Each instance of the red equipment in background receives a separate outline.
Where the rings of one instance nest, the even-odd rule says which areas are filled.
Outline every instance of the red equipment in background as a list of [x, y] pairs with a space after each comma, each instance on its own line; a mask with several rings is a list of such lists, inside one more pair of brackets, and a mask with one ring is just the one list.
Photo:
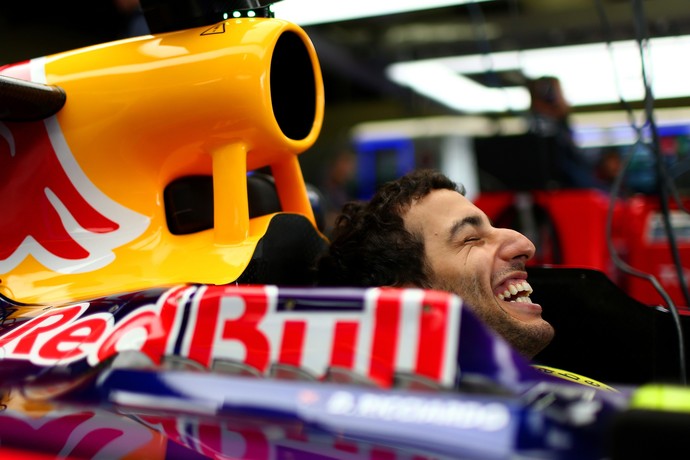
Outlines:
[[[665, 304], [662, 297], [648, 280], [627, 274], [617, 267], [608, 247], [606, 231], [607, 214], [610, 204], [608, 194], [594, 189], [568, 189], [551, 191], [541, 190], [525, 192], [503, 191], [481, 193], [474, 202], [491, 218], [495, 225], [514, 228], [524, 233], [534, 241], [538, 251], [536, 257], [531, 261], [531, 265], [553, 265], [601, 270], [632, 297], [648, 305]], [[654, 276], [677, 306], [687, 306], [677, 275], [670, 248], [661, 216], [657, 197], [645, 195], [636, 195], [625, 200], [617, 201], [613, 211], [611, 240], [619, 258], [636, 270]], [[681, 260], [690, 261], [690, 216], [672, 206], [671, 220]], [[686, 283], [690, 278], [690, 267], [684, 267]]]
[[[676, 305], [683, 305], [687, 306], [673, 259], [669, 242], [663, 222], [658, 198], [649, 196], [639, 195], [631, 198], [626, 202], [625, 217], [625, 239], [628, 249], [628, 263], [637, 269], [655, 276]], [[680, 259], [683, 263], [683, 274], [686, 284], [690, 279], [690, 215], [678, 209], [674, 202], [670, 202], [670, 218]], [[626, 277], [625, 290], [633, 297], [649, 304], [663, 303], [663, 299], [648, 281], [634, 277]], [[683, 206], [687, 207], [690, 203], [690, 199], [685, 199]]]

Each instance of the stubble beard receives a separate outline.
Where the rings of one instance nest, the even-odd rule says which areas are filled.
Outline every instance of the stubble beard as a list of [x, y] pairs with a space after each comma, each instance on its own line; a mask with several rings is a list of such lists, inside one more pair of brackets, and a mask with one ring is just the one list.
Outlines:
[[552, 339], [554, 334], [553, 327], [543, 319], [535, 323], [527, 323], [517, 320], [504, 310], [492, 292], [486, 292], [477, 276], [463, 279], [455, 286], [448, 283], [441, 283], [441, 289], [457, 294], [479, 319], [501, 336], [505, 340], [518, 352], [530, 360], [548, 345]]

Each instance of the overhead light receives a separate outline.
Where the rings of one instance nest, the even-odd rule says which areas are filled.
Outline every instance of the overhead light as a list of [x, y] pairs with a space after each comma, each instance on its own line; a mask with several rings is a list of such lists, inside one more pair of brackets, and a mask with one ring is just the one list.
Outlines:
[[[516, 135], [526, 133], [528, 128], [525, 117], [513, 116], [456, 115], [450, 116], [423, 117], [362, 122], [352, 127], [351, 136], [358, 143], [400, 139], [412, 139], [455, 136], [478, 137], [486, 137], [498, 135]], [[630, 125], [628, 115], [622, 111], [598, 111], [573, 114], [571, 121], [576, 143], [583, 148], [617, 145], [629, 145], [635, 142], [637, 134]], [[678, 108], [660, 108], [655, 111], [657, 127], [662, 131], [680, 130], [685, 134], [690, 134], [690, 107], [680, 107]], [[633, 110], [633, 117], [641, 120], [645, 114], [640, 110]]]
[[[469, 113], [523, 111], [529, 107], [530, 97], [525, 87], [515, 87], [493, 88], [478, 83], [470, 76], [496, 72], [518, 71], [528, 78], [550, 75], [560, 79], [565, 97], [572, 106], [594, 105], [618, 102], [621, 97], [628, 102], [643, 100], [645, 93], [639, 47], [634, 40], [613, 42], [610, 48], [604, 43], [501, 52], [403, 62], [388, 66], [387, 75], [391, 80], [456, 110]], [[649, 40], [646, 67], [649, 82], [655, 99], [664, 99], [690, 96], [690, 85], [680, 76], [690, 74], [690, 64], [681, 58], [690, 54], [690, 36], [654, 38]]]
[[324, 23], [344, 21], [367, 17], [380, 16], [459, 5], [467, 3], [478, 3], [485, 0], [385, 0], [376, 2], [371, 0], [283, 0], [271, 5], [276, 18], [287, 20], [301, 26]]
[[509, 117], [493, 118], [477, 115], [459, 115], [455, 116], [444, 116], [422, 117], [373, 121], [359, 123], [352, 128], [351, 137], [359, 143], [395, 139], [413, 139], [455, 136], [478, 137], [489, 137], [500, 133], [505, 135], [526, 133], [528, 127], [524, 118], [518, 117]]
[[512, 88], [498, 89], [486, 87], [477, 82], [458, 73], [450, 66], [438, 60], [426, 60], [409, 63], [399, 63], [391, 65], [387, 70], [388, 77], [398, 84], [411, 87], [414, 91], [454, 109], [464, 112], [472, 113], [516, 111], [525, 109], [529, 104], [529, 95], [524, 88]]
[[[472, 41], [476, 39], [476, 27], [470, 24], [460, 24], [456, 21], [450, 21], [438, 23], [416, 22], [408, 23], [392, 26], [385, 31], [382, 42], [387, 47], [449, 43], [455, 43], [463, 41]], [[502, 33], [501, 28], [494, 24], [487, 23], [483, 26], [482, 33], [485, 39], [494, 39], [499, 37]]]

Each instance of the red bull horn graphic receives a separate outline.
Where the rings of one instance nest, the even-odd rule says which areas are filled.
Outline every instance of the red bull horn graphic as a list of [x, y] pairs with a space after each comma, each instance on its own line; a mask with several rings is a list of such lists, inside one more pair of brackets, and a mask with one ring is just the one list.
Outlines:
[[[149, 219], [125, 208], [102, 193], [81, 170], [64, 138], [57, 119], [53, 116], [43, 121], [24, 123], [0, 123], [0, 135], [5, 141], [0, 147], [0, 167], [10, 179], [2, 185], [2, 194], [7, 200], [3, 210], [8, 221], [24, 225], [8, 225], [0, 227], [0, 239], [4, 242], [0, 249], [0, 273], [9, 273], [30, 255], [46, 268], [59, 273], [76, 273], [93, 271], [114, 261], [113, 249], [138, 237], [148, 225]], [[45, 83], [43, 59], [9, 68], [5, 73], [26, 80]]]
[[[224, 284], [237, 281], [249, 265], [257, 245], [276, 222], [276, 213], [302, 217], [313, 232], [318, 233], [297, 157], [316, 141], [323, 117], [323, 85], [314, 47], [302, 29], [292, 23], [272, 18], [243, 18], [172, 33], [137, 37], [52, 55], [1, 68], [0, 75], [61, 88], [67, 99], [58, 113], [38, 121], [3, 121], [0, 125], [0, 166], [7, 175], [0, 186], [6, 218], [0, 226], [0, 294], [25, 303], [49, 303], [84, 300], [108, 294], [190, 282]], [[270, 168], [281, 209], [250, 216], [247, 177], [260, 168]], [[168, 202], [171, 183], [191, 188], [201, 183], [209, 184], [207, 196], [197, 189], [186, 191], [196, 202]], [[208, 210], [201, 223], [186, 221]], [[184, 222], [172, 229], [176, 219]]]

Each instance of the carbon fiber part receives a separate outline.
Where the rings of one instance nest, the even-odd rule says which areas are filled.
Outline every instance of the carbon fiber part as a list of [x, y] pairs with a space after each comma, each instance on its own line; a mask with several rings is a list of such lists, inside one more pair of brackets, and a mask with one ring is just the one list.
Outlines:
[[0, 121], [21, 122], [42, 120], [56, 114], [64, 105], [66, 101], [66, 94], [64, 90], [57, 86], [31, 82], [7, 76], [0, 75]]

